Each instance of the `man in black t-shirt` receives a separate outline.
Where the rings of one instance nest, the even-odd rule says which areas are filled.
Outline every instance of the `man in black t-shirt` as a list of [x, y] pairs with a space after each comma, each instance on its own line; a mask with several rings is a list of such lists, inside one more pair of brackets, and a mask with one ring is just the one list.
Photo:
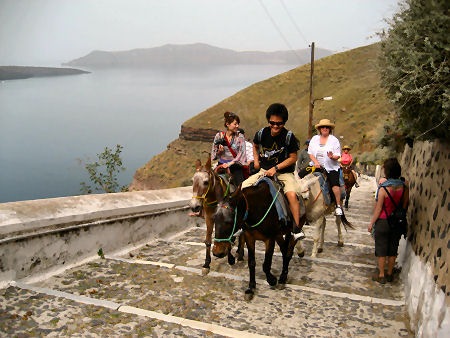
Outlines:
[[288, 200], [290, 209], [294, 219], [293, 231], [295, 240], [302, 239], [306, 236], [299, 226], [300, 222], [300, 209], [297, 197], [298, 186], [294, 174], [299, 146], [298, 141], [292, 132], [288, 131], [284, 126], [288, 119], [288, 110], [282, 103], [274, 103], [267, 108], [266, 117], [269, 125], [256, 133], [253, 142], [254, 163], [255, 169], [260, 171], [250, 177], [242, 183], [242, 189], [253, 185], [260, 177], [265, 176], [271, 177], [277, 174], [279, 179], [284, 185], [284, 192]]

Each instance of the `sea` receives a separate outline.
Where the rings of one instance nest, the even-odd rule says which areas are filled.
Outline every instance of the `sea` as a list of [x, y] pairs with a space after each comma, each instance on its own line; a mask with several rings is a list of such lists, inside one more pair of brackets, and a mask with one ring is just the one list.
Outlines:
[[253, 84], [292, 69], [299, 65], [236, 65], [199, 68], [175, 67], [168, 68], [88, 69], [91, 73], [77, 75], [0, 81], [0, 203], [28, 200], [81, 195], [81, 181], [90, 184], [88, 172], [85, 168], [86, 163], [96, 162], [106, 146], [114, 151], [117, 144], [123, 147], [121, 157], [126, 170], [118, 174], [119, 185], [129, 185], [136, 170], [165, 149], [170, 142], [178, 138], [182, 123], [224, 99]]

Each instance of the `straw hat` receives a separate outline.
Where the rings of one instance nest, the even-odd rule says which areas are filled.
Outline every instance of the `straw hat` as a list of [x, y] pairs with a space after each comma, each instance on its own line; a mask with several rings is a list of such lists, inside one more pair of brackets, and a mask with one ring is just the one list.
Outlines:
[[318, 129], [321, 127], [327, 126], [331, 128], [332, 129], [334, 129], [335, 125], [336, 124], [332, 123], [329, 119], [321, 119], [318, 124], [315, 125], [315, 128]]
[[351, 150], [351, 147], [347, 145], [346, 145], [341, 149], [345, 150], [346, 149]]

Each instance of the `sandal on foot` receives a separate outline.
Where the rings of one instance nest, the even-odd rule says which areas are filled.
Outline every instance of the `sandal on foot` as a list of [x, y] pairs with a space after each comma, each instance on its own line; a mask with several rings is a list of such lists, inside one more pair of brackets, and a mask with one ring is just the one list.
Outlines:
[[372, 278], [372, 280], [377, 282], [381, 284], [385, 284], [386, 283], [386, 279], [385, 276], [373, 275]]

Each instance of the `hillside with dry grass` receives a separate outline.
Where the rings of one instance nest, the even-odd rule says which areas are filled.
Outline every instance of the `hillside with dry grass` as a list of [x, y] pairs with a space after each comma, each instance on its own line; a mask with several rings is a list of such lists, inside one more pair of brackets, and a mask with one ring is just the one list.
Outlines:
[[[347, 144], [351, 146], [353, 156], [361, 160], [374, 159], [373, 153], [379, 152], [377, 141], [385, 134], [384, 125], [392, 116], [392, 107], [388, 101], [380, 84], [378, 65], [379, 44], [374, 44], [319, 59], [314, 65], [313, 98], [319, 98], [332, 95], [333, 101], [316, 101], [314, 109], [313, 124], [326, 117], [336, 123], [335, 134], [341, 141], [341, 145]], [[247, 138], [252, 138], [255, 132], [267, 124], [265, 117], [266, 108], [272, 103], [277, 102], [285, 104], [289, 111], [289, 120], [285, 126], [294, 132], [302, 143], [307, 137], [309, 108], [308, 104], [309, 98], [310, 65], [308, 64], [252, 85], [238, 92], [186, 121], [181, 128], [192, 130], [203, 129], [214, 131], [223, 129], [223, 114], [226, 110], [235, 112], [241, 117], [241, 127], [245, 129]], [[166, 188], [190, 185], [190, 180], [194, 171], [194, 162], [197, 158], [205, 161], [211, 148], [212, 138], [210, 142], [186, 138], [182, 136], [170, 144], [165, 151], [155, 156], [146, 164], [137, 170], [130, 189], [135, 190]]]

